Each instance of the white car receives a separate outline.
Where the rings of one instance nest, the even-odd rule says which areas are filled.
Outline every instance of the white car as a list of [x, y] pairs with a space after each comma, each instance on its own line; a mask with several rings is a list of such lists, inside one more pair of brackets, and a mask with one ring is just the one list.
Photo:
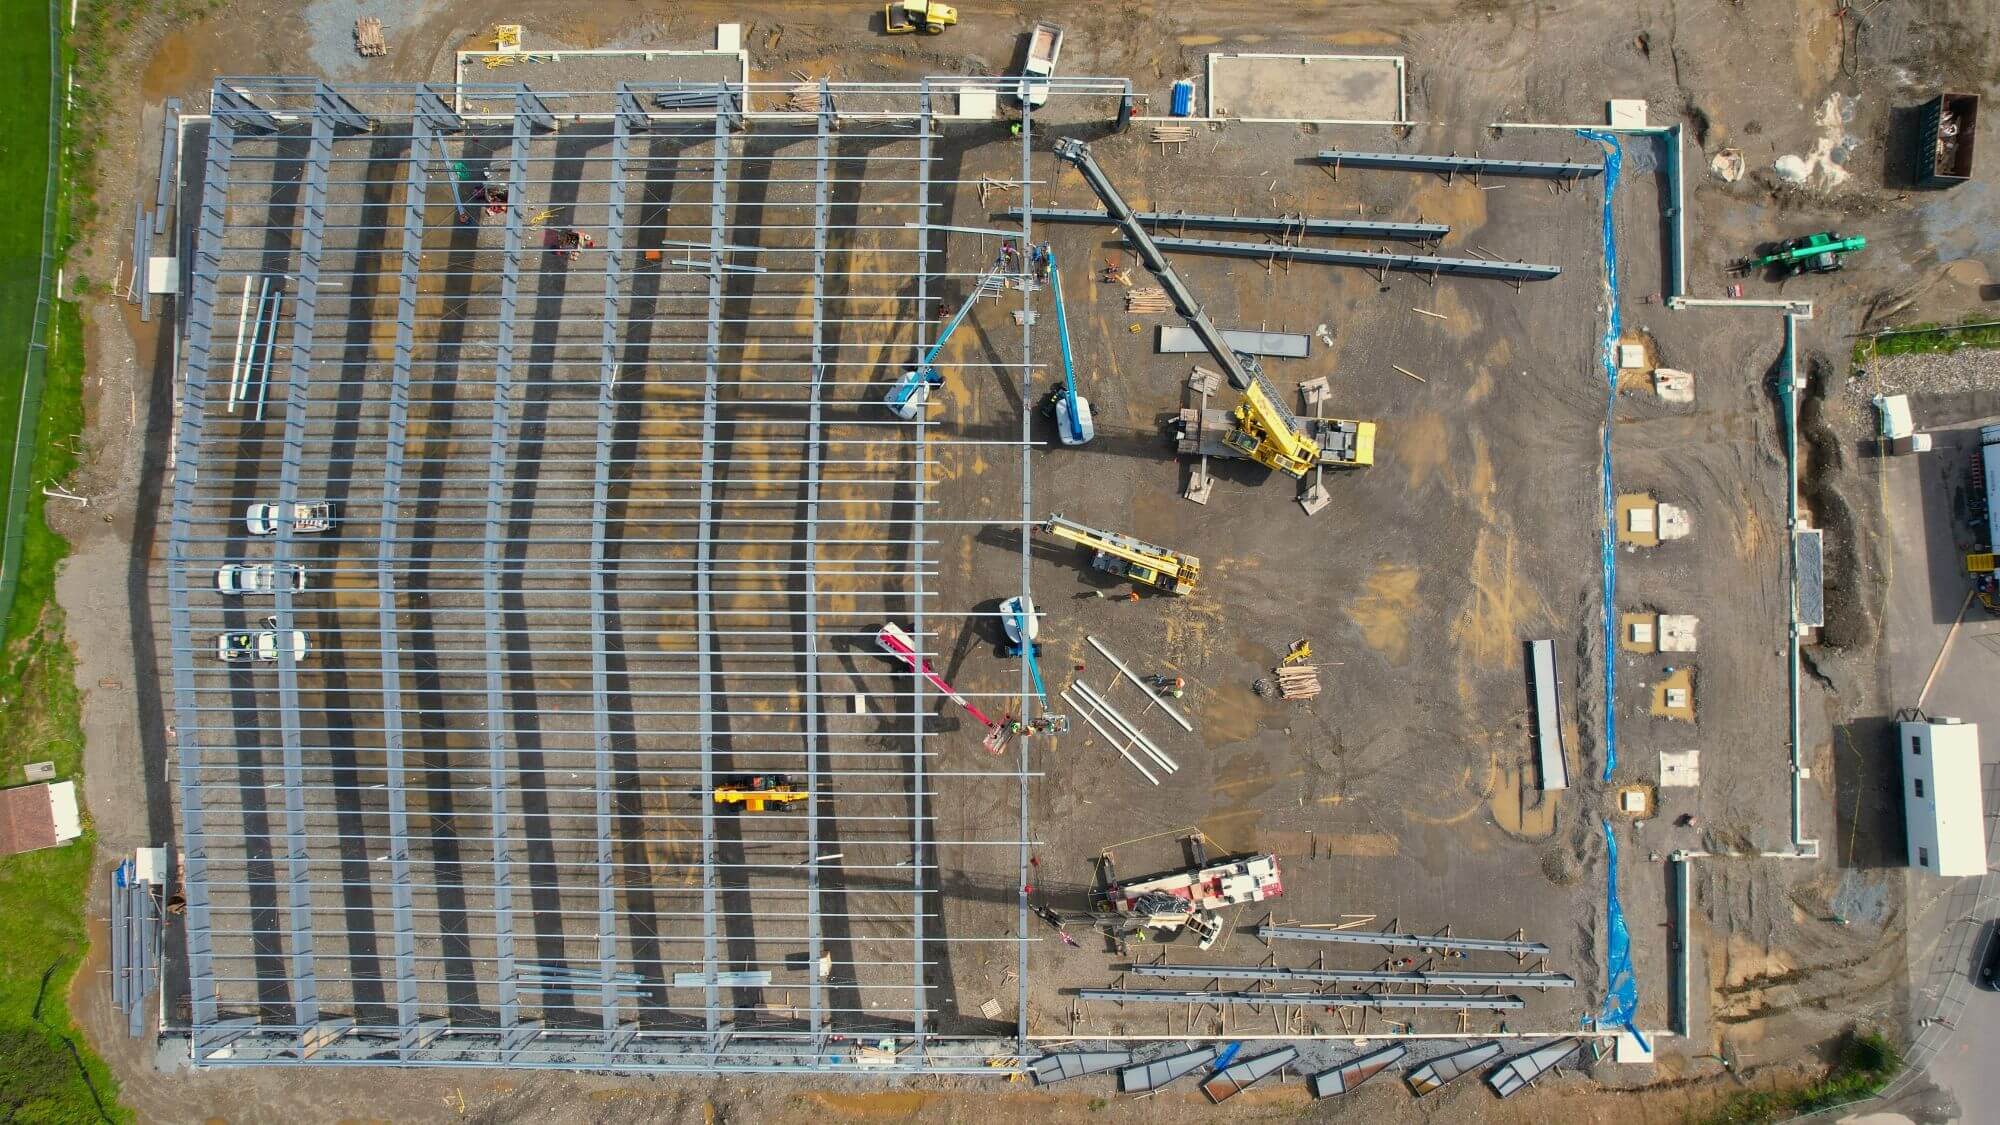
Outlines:
[[[252, 661], [275, 662], [279, 659], [279, 631], [269, 629], [258, 631], [236, 631], [220, 634], [217, 639], [217, 657], [224, 662], [239, 663]], [[302, 631], [294, 630], [289, 633], [292, 657], [295, 662], [305, 659], [309, 650], [307, 635]]]
[[[324, 533], [332, 527], [332, 506], [327, 501], [295, 503], [292, 507], [291, 524], [295, 534]], [[246, 528], [251, 535], [265, 536], [277, 534], [283, 520], [284, 505], [276, 503], [257, 503], [249, 506], [246, 515]]]
[[[272, 595], [278, 591], [278, 568], [271, 564], [225, 564], [217, 568], [215, 579], [217, 591], [225, 595]], [[304, 568], [289, 566], [283, 569], [289, 574], [287, 582], [293, 592], [304, 592], [309, 586]]]

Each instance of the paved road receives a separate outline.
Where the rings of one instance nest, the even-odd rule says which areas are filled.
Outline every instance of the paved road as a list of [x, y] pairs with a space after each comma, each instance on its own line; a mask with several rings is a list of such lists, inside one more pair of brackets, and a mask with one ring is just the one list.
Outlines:
[[[1880, 463], [1883, 509], [1891, 514], [1891, 582], [1886, 611], [1888, 676], [1893, 704], [1981, 723], [1990, 862], [1994, 858], [1992, 813], [2000, 811], [2000, 696], [1992, 688], [2000, 673], [2000, 621], [1965, 599], [1969, 586], [1959, 562], [1969, 542], [1953, 492], [1966, 486], [1965, 469], [1977, 443], [1977, 426], [1937, 433], [1933, 452]], [[1981, 902], [1975, 882], [1955, 887], [1933, 877], [1909, 875], [1910, 963], [1915, 1015], [1927, 1015], [1954, 974], [1962, 979], [1972, 972], [1980, 933], [1995, 911]], [[1965, 1002], [1952, 1021], [1953, 1035], [1931, 1064], [1930, 1076], [1965, 1108], [1961, 1121], [1992, 1120], [2000, 1101], [2000, 1069], [1990, 1063], [1993, 1044], [2000, 1044], [2000, 994], [1955, 986]]]

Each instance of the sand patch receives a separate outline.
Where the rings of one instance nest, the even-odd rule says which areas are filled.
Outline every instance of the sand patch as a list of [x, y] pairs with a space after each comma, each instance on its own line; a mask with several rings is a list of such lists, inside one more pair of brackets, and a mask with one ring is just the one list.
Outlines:
[[1409, 638], [1408, 618], [1420, 605], [1417, 589], [1420, 572], [1414, 567], [1386, 563], [1380, 565], [1365, 583], [1362, 594], [1344, 610], [1361, 630], [1364, 642], [1393, 665], [1400, 666], [1407, 662]]

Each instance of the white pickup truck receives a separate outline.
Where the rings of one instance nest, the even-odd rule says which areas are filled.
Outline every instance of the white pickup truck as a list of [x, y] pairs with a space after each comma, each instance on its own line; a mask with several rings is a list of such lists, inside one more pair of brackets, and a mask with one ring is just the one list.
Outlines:
[[1061, 26], [1044, 21], [1036, 24], [1030, 39], [1019, 95], [1021, 102], [1032, 107], [1040, 107], [1047, 101], [1051, 85], [1047, 80], [1053, 75], [1059, 58], [1064, 32]]

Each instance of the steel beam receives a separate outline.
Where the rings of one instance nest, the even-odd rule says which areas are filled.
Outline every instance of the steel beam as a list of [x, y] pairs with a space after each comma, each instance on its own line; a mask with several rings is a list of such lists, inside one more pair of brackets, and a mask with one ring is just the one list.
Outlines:
[[[619, 374], [620, 323], [627, 200], [626, 176], [634, 125], [643, 130], [647, 124], [643, 111], [636, 119], [621, 110], [614, 121], [604, 254], [604, 273], [600, 322], [600, 367], [596, 440], [596, 462], [591, 505], [590, 614], [594, 636], [608, 638], [613, 627], [607, 606], [609, 494], [618, 405], [616, 390]], [[608, 651], [603, 641], [591, 645], [592, 689], [595, 719], [594, 734], [598, 951], [602, 1026], [607, 1035], [618, 1029], [616, 888], [614, 884], [612, 803], [613, 771], [613, 738], [610, 725]], [[621, 86], [619, 100], [637, 99]]]
[[1361, 993], [1296, 993], [1226, 992], [1152, 990], [1138, 991], [1098, 988], [1080, 988], [1074, 994], [1080, 999], [1123, 1003], [1244, 1005], [1249, 1006], [1448, 1010], [1516, 1010], [1526, 1006], [1520, 997], [1508, 995], [1459, 996], [1431, 994]]
[[557, 128], [557, 121], [542, 99], [524, 83], [514, 87], [515, 108], [514, 115], [518, 118], [525, 118], [534, 129], [551, 132]]
[[[403, 234], [399, 264], [396, 336], [392, 361], [381, 497], [380, 533], [377, 543], [378, 618], [380, 638], [381, 730], [385, 752], [392, 904], [396, 928], [392, 937], [396, 964], [396, 1018], [406, 1044], [414, 1039], [418, 1020], [418, 989], [415, 974], [415, 944], [405, 776], [405, 725], [402, 704], [402, 658], [398, 626], [396, 556], [427, 201], [433, 148], [437, 143], [437, 121], [421, 112], [414, 117], [406, 173]], [[419, 109], [426, 92], [418, 92]]]
[[[717, 425], [721, 352], [723, 263], [728, 193], [729, 123], [721, 113], [716, 114], [713, 133], [708, 322], [705, 350], [705, 381], [701, 437], [703, 453], [699, 491], [699, 534], [696, 559], [696, 604], [697, 646], [708, 651], [715, 649], [710, 574], [714, 557], [715, 459], [713, 454]], [[702, 658], [697, 679], [701, 713], [698, 719], [702, 798], [701, 838], [702, 856], [704, 1005], [706, 1030], [720, 1042], [722, 1029], [717, 972], [717, 887], [714, 801], [709, 797], [715, 786], [715, 719], [713, 701], [715, 659]]]
[[486, 645], [485, 691], [495, 943], [496, 1009], [501, 1029], [513, 1029], [519, 1017], [514, 938], [511, 840], [508, 792], [513, 780], [507, 764], [509, 730], [506, 708], [505, 662], [508, 639], [501, 586], [509, 525], [507, 517], [508, 462], [512, 444], [515, 352], [529, 148], [540, 102], [523, 86], [517, 96], [509, 149], [509, 190], [503, 253], [488, 452], [489, 463], [485, 507], [486, 522], [481, 573]]
[[616, 90], [617, 109], [615, 119], [618, 135], [649, 132], [651, 122], [645, 106], [629, 83], [619, 83]]
[[1551, 948], [1541, 943], [1509, 939], [1478, 939], [1409, 933], [1324, 930], [1263, 924], [1256, 927], [1252, 935], [1267, 942], [1273, 939], [1309, 940], [1322, 942], [1449, 950], [1499, 952], [1524, 955], [1547, 955]]
[[420, 122], [434, 133], [462, 133], [466, 125], [461, 117], [451, 109], [444, 97], [433, 87], [426, 85], [417, 87], [413, 95], [413, 109], [411, 117], [413, 128]]
[[246, 92], [219, 79], [212, 88], [211, 109], [213, 121], [225, 124], [235, 133], [269, 134], [279, 131], [281, 126], [274, 116], [250, 100]]
[[[1133, 214], [1137, 221], [1151, 227], [1242, 231], [1292, 237], [1312, 235], [1427, 241], [1442, 239], [1450, 230], [1449, 225], [1417, 222], [1383, 222], [1318, 218], [1264, 217], [1141, 211]], [[1118, 221], [1100, 209], [1034, 208], [1032, 217], [1043, 222], [1116, 226]], [[1022, 209], [1014, 208], [1001, 213], [1001, 218], [1019, 221]]]
[[826, 375], [825, 321], [826, 265], [831, 198], [831, 141], [834, 122], [828, 83], [823, 79], [815, 145], [816, 164], [811, 345], [813, 386], [806, 437], [807, 466], [805, 492], [802, 602], [804, 625], [801, 641], [805, 700], [804, 741], [807, 769], [807, 875], [809, 1032], [817, 1037], [822, 1031], [824, 984], [818, 969], [823, 947], [820, 886], [820, 771], [817, 580], [819, 479], [821, 471], [821, 391]]
[[1560, 267], [1552, 265], [1323, 248], [1163, 237], [1152, 240], [1161, 250], [1273, 261], [1291, 261], [1403, 271], [1435, 276], [1460, 276], [1520, 281], [1547, 280], [1561, 275]]
[[1427, 986], [1573, 988], [1576, 982], [1568, 975], [1550, 972], [1496, 973], [1455, 972], [1402, 972], [1283, 968], [1274, 966], [1218, 966], [1133, 964], [1126, 971], [1135, 976], [1164, 978], [1209, 979], [1221, 978], [1278, 981], [1289, 980], [1322, 983], [1419, 985]]
[[313, 115], [315, 131], [320, 121], [328, 121], [332, 126], [356, 133], [370, 132], [375, 123], [361, 112], [327, 82], [319, 81], [315, 90]]
[[1331, 166], [1402, 170], [1445, 174], [1456, 173], [1479, 173], [1557, 179], [1571, 179], [1601, 174], [1604, 166], [1599, 164], [1528, 161], [1443, 155], [1326, 150], [1318, 153], [1315, 158], [1318, 163]]
[[[284, 575], [294, 564], [295, 531], [291, 514], [299, 499], [299, 484], [304, 458], [315, 340], [316, 313], [330, 168], [336, 115], [316, 113], [312, 119], [307, 158], [302, 167], [304, 180], [299, 254], [295, 274], [293, 333], [287, 377], [278, 499], [281, 511], [272, 557], [274, 572]], [[297, 663], [289, 635], [296, 625], [292, 586], [281, 580], [274, 585], [279, 719], [285, 812], [287, 884], [291, 938], [290, 972], [296, 1023], [305, 1026], [317, 1025], [319, 1017], [313, 946], [310, 863], [305, 844], [304, 766]]]
[[219, 1015], [214, 975], [204, 791], [200, 781], [203, 729], [200, 720], [192, 654], [196, 651], [189, 594], [192, 565], [190, 547], [207, 409], [220, 257], [225, 243], [230, 175], [236, 132], [233, 119], [220, 114], [211, 120], [197, 230], [193, 240], [182, 409], [179, 413], [167, 554], [167, 593], [175, 717], [182, 830], [180, 862], [192, 1026], [198, 1029], [214, 1025]]
[[[912, 890], [921, 896], [930, 865], [926, 861], [924, 805], [924, 739], [926, 678], [920, 673], [920, 661], [911, 667], [912, 719], [911, 792]], [[927, 249], [930, 236], [930, 174], [934, 124], [931, 86], [927, 81], [920, 86], [917, 128], [919, 148], [919, 248]], [[924, 947], [924, 912], [927, 906], [920, 897], [912, 903], [913, 942], [912, 1021], [915, 1053], [921, 1057], [927, 1049], [926, 989]], [[922, 562], [924, 530], [924, 472], [912, 472], [912, 558]], [[911, 578], [913, 590], [911, 605], [913, 637], [925, 636], [924, 584], [920, 564]], [[927, 461], [928, 427], [920, 417], [914, 428], [915, 458], [920, 464]], [[917, 317], [922, 318], [928, 306], [924, 301], [928, 258], [920, 253]], [[1029, 127], [1024, 106], [1022, 133], [1024, 151], [1028, 141]], [[917, 328], [917, 342], [922, 349], [927, 328]], [[1024, 338], [1028, 330], [1025, 321], [1022, 330]]]

